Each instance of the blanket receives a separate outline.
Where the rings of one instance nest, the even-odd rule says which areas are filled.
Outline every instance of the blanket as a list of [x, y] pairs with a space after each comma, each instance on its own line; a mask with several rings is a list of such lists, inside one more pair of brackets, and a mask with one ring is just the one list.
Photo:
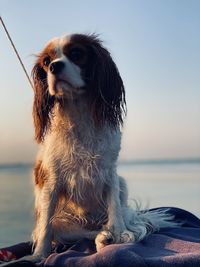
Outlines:
[[[9, 266], [21, 266], [60, 267], [65, 267], [69, 266], [78, 267], [102, 267], [106, 266], [113, 267], [181, 267], [200, 267], [200, 219], [189, 212], [178, 208], [168, 208], [170, 213], [174, 215], [174, 220], [181, 222], [181, 226], [174, 228], [165, 228], [148, 236], [142, 241], [137, 243], [119, 244], [113, 244], [103, 248], [100, 252], [96, 253], [94, 242], [85, 239], [81, 240], [74, 244], [59, 245], [55, 247], [50, 256], [42, 262], [36, 265], [29, 262], [14, 263], [10, 262]], [[19, 258], [23, 256], [31, 253], [31, 243], [27, 242], [28, 243], [22, 243], [6, 248], [0, 249], [0, 261], [8, 261]]]

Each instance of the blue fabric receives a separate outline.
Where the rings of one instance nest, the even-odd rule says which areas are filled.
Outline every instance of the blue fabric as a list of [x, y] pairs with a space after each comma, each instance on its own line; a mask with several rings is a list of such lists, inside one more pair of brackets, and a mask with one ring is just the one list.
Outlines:
[[[157, 233], [152, 234], [139, 243], [117, 244], [110, 245], [101, 250], [100, 252], [96, 253], [94, 243], [91, 241], [85, 239], [80, 241], [73, 245], [58, 246], [50, 256], [43, 262], [38, 265], [42, 267], [65, 267], [69, 266], [78, 267], [101, 267], [105, 266], [114, 267], [161, 267], [200, 267], [200, 220], [195, 216], [184, 210], [176, 208], [169, 208], [169, 212], [175, 216], [175, 220], [182, 222], [182, 226], [175, 228], [167, 228], [163, 229]], [[18, 247], [18, 254], [20, 244], [14, 247], [6, 248], [8, 250], [14, 253]], [[24, 243], [21, 247], [22, 250], [27, 249], [30, 244]]]

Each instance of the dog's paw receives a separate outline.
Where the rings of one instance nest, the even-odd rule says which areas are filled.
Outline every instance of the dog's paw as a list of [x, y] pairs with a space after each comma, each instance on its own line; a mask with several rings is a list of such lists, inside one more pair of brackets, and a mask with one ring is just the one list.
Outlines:
[[134, 234], [131, 232], [127, 230], [125, 230], [121, 232], [113, 234], [111, 231], [109, 231], [103, 230], [105, 231], [101, 231], [96, 237], [95, 242], [96, 246], [96, 250], [99, 251], [106, 246], [110, 244], [111, 244], [118, 243], [116, 244], [125, 243], [134, 242], [135, 240]]
[[106, 246], [112, 244], [116, 244], [127, 243], [134, 242], [135, 240], [134, 234], [131, 232], [127, 230], [122, 231], [118, 233], [113, 233], [110, 231], [105, 231], [107, 230], [100, 232], [96, 237], [95, 241], [96, 247], [97, 252]]
[[95, 242], [96, 246], [96, 250], [98, 251], [104, 247], [110, 244], [115, 243], [115, 239], [112, 233], [109, 231], [103, 230], [105, 231], [101, 231], [96, 237]]
[[125, 243], [134, 242], [135, 240], [135, 238], [133, 232], [131, 232], [127, 230], [126, 230], [122, 232], [121, 231], [120, 238], [120, 243]]

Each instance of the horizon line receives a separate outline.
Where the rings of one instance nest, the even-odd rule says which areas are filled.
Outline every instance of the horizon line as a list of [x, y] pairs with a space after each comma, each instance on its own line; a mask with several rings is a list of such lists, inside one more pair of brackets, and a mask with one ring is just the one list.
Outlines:
[[[142, 159], [122, 159], [118, 160], [118, 164], [130, 165], [145, 164], [182, 164], [186, 163], [193, 164], [197, 163], [200, 164], [200, 157], [187, 157], [183, 158], [154, 158], [150, 159], [146, 158]], [[0, 168], [13, 167], [13, 168], [18, 167], [26, 167], [24, 166], [30, 167], [34, 165], [34, 162], [12, 162], [10, 163], [0, 163]]]

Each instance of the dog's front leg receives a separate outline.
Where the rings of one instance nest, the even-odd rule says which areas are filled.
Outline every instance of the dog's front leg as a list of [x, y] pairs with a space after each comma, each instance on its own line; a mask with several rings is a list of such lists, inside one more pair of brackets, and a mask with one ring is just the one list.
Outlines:
[[109, 188], [109, 191], [107, 195], [108, 215], [108, 221], [105, 227], [105, 230], [99, 233], [97, 236], [95, 240], [97, 251], [109, 244], [114, 243], [125, 243], [129, 242], [134, 241], [134, 237], [133, 233], [127, 230], [123, 219], [122, 213], [122, 209], [120, 201], [120, 192], [119, 177], [116, 175], [113, 179], [113, 180]]
[[[16, 267], [18, 262], [28, 261], [35, 262], [39, 262], [43, 259], [47, 257], [51, 252], [52, 230], [52, 225], [51, 220], [54, 214], [58, 197], [58, 188], [55, 188], [55, 184], [51, 182], [51, 184], [47, 180], [42, 187], [43, 188], [38, 188], [39, 192], [38, 193], [37, 200], [35, 204], [36, 212], [37, 212], [36, 225], [34, 232], [34, 245], [35, 247], [33, 255], [24, 256], [24, 257], [17, 260], [12, 263], [16, 263]], [[1, 266], [7, 266], [7, 264], [3, 265]]]
[[34, 252], [32, 258], [33, 256], [33, 261], [37, 261], [37, 259], [43, 258], [47, 257], [50, 253], [51, 252], [52, 230], [52, 223], [51, 221], [55, 211], [56, 205], [58, 198], [58, 188], [55, 188], [55, 184], [51, 182], [51, 183], [47, 181], [43, 186], [41, 190], [39, 199], [40, 205], [38, 212], [38, 216], [36, 224], [36, 228], [34, 232], [35, 246]]

